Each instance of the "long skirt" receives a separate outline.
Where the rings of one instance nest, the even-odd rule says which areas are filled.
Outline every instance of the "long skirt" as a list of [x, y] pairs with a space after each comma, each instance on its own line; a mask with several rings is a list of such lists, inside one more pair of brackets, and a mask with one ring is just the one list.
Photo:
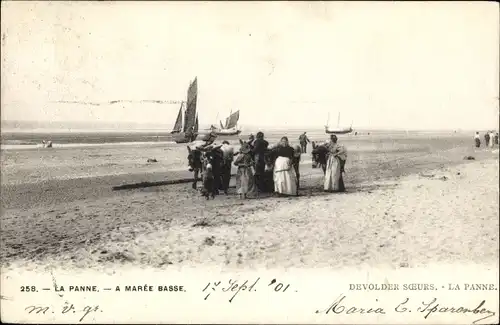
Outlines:
[[489, 147], [492, 148], [493, 148], [494, 144], [494, 137], [490, 137], [489, 143]]
[[264, 177], [265, 171], [265, 164], [264, 157], [260, 155], [256, 155], [255, 158], [255, 181], [256, 189], [260, 192], [265, 192], [265, 175]]
[[341, 162], [338, 157], [330, 156], [327, 161], [325, 177], [324, 182], [324, 191], [343, 192], [345, 189], [341, 169]]
[[251, 193], [255, 191], [254, 176], [251, 167], [243, 167], [239, 166], [237, 172], [236, 179], [236, 183], [237, 193], [240, 194], [244, 194]]
[[221, 170], [222, 186], [222, 190], [224, 190], [224, 192], [228, 192], [231, 176], [231, 162], [226, 162], [222, 165]]
[[275, 163], [274, 170], [274, 184], [275, 192], [280, 194], [289, 195], [297, 195], [297, 179], [294, 167], [293, 167], [289, 158], [283, 157], [278, 157]]
[[476, 137], [475, 142], [476, 148], [479, 148], [481, 143], [480, 139], [477, 139]]

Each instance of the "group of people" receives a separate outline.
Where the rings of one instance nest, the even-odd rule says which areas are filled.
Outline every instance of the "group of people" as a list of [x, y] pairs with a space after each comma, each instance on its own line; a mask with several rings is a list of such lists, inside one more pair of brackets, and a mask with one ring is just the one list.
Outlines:
[[[262, 132], [258, 132], [256, 136], [250, 135], [248, 141], [239, 140], [240, 144], [239, 150], [235, 151], [229, 142], [225, 141], [220, 145], [214, 145], [214, 137], [208, 137], [204, 144], [196, 148], [205, 153], [205, 158], [210, 151], [211, 162], [209, 165], [210, 173], [216, 175], [215, 186], [217, 193], [220, 188], [226, 194], [229, 187], [232, 165], [237, 166], [236, 181], [236, 189], [241, 199], [247, 198], [248, 194], [273, 193], [278, 196], [297, 196], [300, 185], [300, 168], [301, 154], [306, 152], [307, 146], [310, 142], [304, 132], [299, 139], [300, 145], [291, 146], [287, 137], [282, 137], [279, 143], [274, 146], [269, 144]], [[328, 141], [313, 148], [313, 158], [323, 153], [324, 159], [319, 162], [324, 172], [324, 190], [330, 192], [343, 192], [345, 188], [342, 176], [347, 155], [345, 148], [337, 143], [337, 137], [333, 134]], [[220, 157], [214, 160], [216, 156]]]
[[[499, 145], [499, 134], [498, 132], [494, 133], [494, 131], [488, 131], [484, 134], [485, 146], [486, 147], [494, 148], [492, 147], [495, 145]], [[475, 136], [474, 137], [476, 149], [477, 148], [481, 147], [481, 138], [479, 132], [476, 132]]]
[[258, 132], [256, 136], [250, 135], [249, 140], [245, 142], [240, 139], [240, 148], [237, 156], [233, 164], [237, 167], [236, 182], [237, 192], [241, 198], [246, 198], [248, 194], [256, 194], [273, 192], [278, 195], [289, 196], [297, 196], [300, 182], [299, 163], [300, 165], [301, 150], [299, 146], [294, 147], [290, 146], [287, 136], [282, 138], [277, 146], [270, 146], [268, 141], [266, 141], [262, 132]]

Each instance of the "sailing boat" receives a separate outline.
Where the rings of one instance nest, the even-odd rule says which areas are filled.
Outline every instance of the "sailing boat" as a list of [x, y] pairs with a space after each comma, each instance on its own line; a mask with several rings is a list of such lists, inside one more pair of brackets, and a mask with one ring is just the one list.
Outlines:
[[[186, 107], [184, 114], [184, 117], [182, 129], [177, 125], [177, 121], [178, 121], [182, 111], [182, 104], [176, 122], [173, 132], [179, 135], [173, 140], [177, 143], [186, 143], [194, 141], [198, 135], [198, 115], [196, 110], [197, 102], [197, 78], [195, 78], [193, 82], [191, 82], [188, 89]], [[180, 119], [182, 123], [182, 116]], [[178, 128], [179, 132], [176, 132]]]
[[181, 132], [182, 130], [182, 110], [184, 102], [182, 102], [176, 119], [174, 126], [171, 132], [169, 133], [173, 134], [176, 134]]
[[213, 127], [213, 130], [216, 135], [219, 135], [223, 136], [224, 135], [228, 136], [237, 135], [241, 133], [241, 129], [237, 128], [237, 124], [239, 120], [239, 110], [233, 113], [231, 109], [231, 112], [229, 116], [226, 120], [225, 124], [224, 126], [221, 120], [220, 123], [220, 129], [217, 129]]
[[330, 134], [347, 134], [352, 132], [353, 131], [352, 126], [352, 122], [351, 125], [349, 128], [341, 128], [340, 125], [340, 113], [339, 111], [338, 118], [337, 128], [331, 128], [328, 126], [329, 122], [329, 113], [328, 116], [327, 125], [325, 125], [325, 133]]

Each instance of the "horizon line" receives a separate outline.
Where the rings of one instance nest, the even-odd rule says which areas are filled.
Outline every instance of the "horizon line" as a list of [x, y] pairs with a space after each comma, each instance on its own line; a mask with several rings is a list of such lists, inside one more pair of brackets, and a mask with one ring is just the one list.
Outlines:
[[[171, 132], [171, 124], [153, 123], [140, 123], [131, 121], [115, 122], [109, 122], [97, 121], [93, 122], [81, 121], [47, 121], [25, 120], [12, 120], [2, 119], [0, 130], [9, 132], [13, 132], [21, 130], [25, 132], [31, 130], [83, 130], [108, 131], [112, 130], [121, 131], [132, 131], [136, 130], [149, 131], [156, 131]], [[492, 130], [491, 126], [486, 128], [485, 126], [472, 128], [468, 127], [464, 128], [459, 127], [455, 128], [446, 127], [440, 128], [411, 128], [382, 126], [374, 127], [366, 126], [353, 126], [353, 132], [360, 131], [456, 131], [467, 131]], [[241, 128], [254, 130], [255, 129], [282, 130], [290, 129], [295, 130], [303, 129], [306, 130], [324, 130], [324, 125], [291, 125], [287, 126], [281, 125], [262, 125], [240, 124]], [[201, 129], [209, 129], [211, 123], [203, 124], [199, 125]], [[21, 127], [14, 127], [4, 124], [11, 124], [13, 123], [17, 124]], [[27, 124], [34, 124], [35, 127], [25, 127]], [[66, 123], [68, 127], [61, 126]], [[493, 130], [499, 130], [497, 126]], [[50, 124], [55, 124], [52, 128]], [[85, 128], [83, 125], [89, 125]]]

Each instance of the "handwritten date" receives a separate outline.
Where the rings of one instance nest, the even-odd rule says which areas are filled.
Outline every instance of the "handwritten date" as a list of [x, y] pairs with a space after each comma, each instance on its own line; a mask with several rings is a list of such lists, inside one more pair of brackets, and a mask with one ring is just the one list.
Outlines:
[[[214, 282], [209, 282], [201, 292], [208, 292], [204, 299], [205, 301], [210, 296], [212, 292], [216, 292], [220, 289], [221, 292], [225, 293], [229, 292], [234, 293], [229, 300], [230, 304], [239, 293], [244, 291], [249, 292], [253, 292], [257, 291], [257, 287], [261, 279], [260, 277], [253, 281], [245, 280], [243, 283], [237, 280], [231, 279], [228, 280], [227, 284], [220, 281]], [[272, 279], [267, 286], [267, 287], [274, 292], [286, 292], [290, 288], [290, 284], [284, 284], [277, 281], [276, 279]]]
[[25, 308], [25, 311], [29, 314], [43, 314], [41, 315], [50, 314], [63, 314], [61, 315], [68, 314], [78, 314], [79, 318], [79, 322], [81, 322], [90, 314], [94, 314], [98, 312], [104, 312], [98, 305], [85, 306], [82, 308], [78, 308], [71, 303], [65, 303], [62, 307], [58, 308], [54, 308], [50, 306], [36, 306], [32, 305]]

